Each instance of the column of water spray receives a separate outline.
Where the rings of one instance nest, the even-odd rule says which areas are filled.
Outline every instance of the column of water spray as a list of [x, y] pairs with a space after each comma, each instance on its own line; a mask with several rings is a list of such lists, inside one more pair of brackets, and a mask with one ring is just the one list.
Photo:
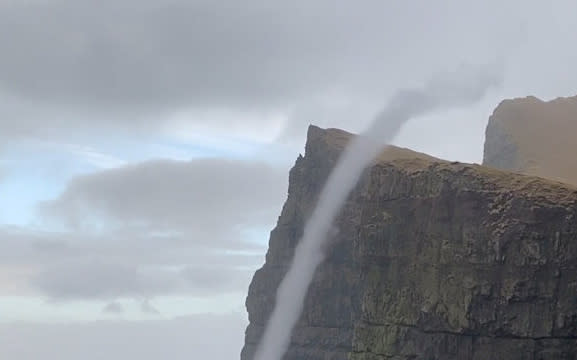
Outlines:
[[343, 204], [364, 170], [374, 159], [396, 136], [404, 123], [417, 116], [422, 116], [437, 110], [469, 105], [479, 101], [492, 86], [498, 85], [500, 79], [494, 67], [464, 67], [452, 72], [435, 76], [421, 88], [401, 90], [392, 97], [388, 104], [363, 133], [353, 139], [340, 158], [321, 193], [316, 207], [304, 230], [304, 234], [296, 248], [292, 263], [285, 277], [278, 288], [276, 305], [267, 325], [254, 359], [259, 360], [281, 360], [289, 346], [292, 331], [296, 324], [302, 311], [306, 295], [316, 269], [322, 263], [324, 255], [322, 250], [333, 222]]

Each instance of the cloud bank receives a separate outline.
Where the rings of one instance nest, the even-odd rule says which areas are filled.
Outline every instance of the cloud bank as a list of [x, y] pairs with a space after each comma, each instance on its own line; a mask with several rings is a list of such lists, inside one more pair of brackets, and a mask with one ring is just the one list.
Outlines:
[[121, 359], [155, 360], [168, 358], [176, 360], [202, 359], [227, 360], [238, 358], [242, 344], [242, 335], [246, 320], [241, 314], [232, 313], [220, 315], [206, 314], [181, 317], [171, 320], [125, 321], [104, 321], [80, 323], [14, 324], [0, 324], [0, 348], [4, 357], [8, 359], [29, 360], [69, 360], [84, 359], [88, 360]]
[[59, 231], [45, 232], [20, 228], [0, 227], [0, 268], [24, 269], [14, 273], [13, 281], [25, 293], [32, 291], [57, 300], [89, 300], [110, 301], [123, 297], [144, 299], [167, 295], [184, 295], [204, 297], [227, 293], [243, 293], [246, 289], [252, 273], [262, 262], [266, 234], [273, 226], [286, 192], [286, 177], [283, 171], [258, 162], [220, 159], [198, 159], [190, 161], [159, 160], [127, 165], [74, 178], [58, 198], [42, 204], [40, 209], [50, 223], [58, 226]]

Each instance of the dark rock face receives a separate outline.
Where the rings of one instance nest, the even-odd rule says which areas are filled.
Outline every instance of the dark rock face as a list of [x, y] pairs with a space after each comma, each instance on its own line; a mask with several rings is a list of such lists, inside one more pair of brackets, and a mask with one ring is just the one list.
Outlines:
[[497, 169], [508, 170], [514, 172], [522, 172], [526, 170], [525, 165], [520, 157], [518, 146], [507, 129], [496, 117], [492, 117], [486, 129], [485, 137], [484, 154], [483, 164]]
[[[255, 348], [263, 332], [265, 323], [274, 307], [276, 290], [288, 268], [293, 255], [295, 246], [302, 236], [306, 220], [312, 211], [317, 198], [328, 175], [338, 159], [339, 151], [328, 151], [333, 148], [342, 150], [348, 141], [349, 134], [335, 130], [329, 134], [321, 129], [310, 127], [306, 150], [307, 157], [299, 157], [289, 175], [289, 194], [276, 227], [271, 233], [268, 252], [265, 265], [254, 274], [246, 303], [250, 323], [246, 332], [246, 342], [241, 356], [242, 360], [252, 360]], [[294, 333], [293, 340], [286, 359], [347, 359], [352, 343], [354, 314], [358, 313], [360, 299], [352, 296], [360, 284], [353, 256], [353, 243], [349, 240], [358, 235], [360, 206], [352, 203], [344, 209], [339, 219], [339, 231], [328, 250], [328, 260], [320, 268], [309, 291], [304, 312]]]
[[[449, 359], [577, 359], [577, 188], [533, 177], [512, 174], [478, 166], [446, 162], [403, 149], [392, 148], [381, 156], [366, 172], [342, 209], [326, 260], [317, 272], [308, 294], [304, 310], [293, 336], [286, 360]], [[241, 360], [250, 360], [274, 305], [276, 290], [289, 265], [296, 244], [323, 184], [350, 136], [346, 132], [310, 127], [305, 158], [300, 156], [290, 174], [289, 194], [276, 228], [272, 231], [265, 265], [254, 274], [246, 303], [250, 321]]]

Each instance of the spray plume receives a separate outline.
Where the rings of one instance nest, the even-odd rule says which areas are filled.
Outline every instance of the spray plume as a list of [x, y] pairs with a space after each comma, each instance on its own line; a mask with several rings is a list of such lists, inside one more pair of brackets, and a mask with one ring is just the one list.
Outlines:
[[373, 160], [396, 136], [404, 123], [414, 117], [424, 115], [433, 111], [469, 105], [481, 100], [489, 88], [499, 85], [500, 77], [492, 66], [482, 67], [462, 67], [453, 73], [436, 75], [420, 89], [407, 89], [399, 91], [392, 97], [389, 103], [362, 134], [354, 138], [344, 151], [328, 179], [321, 193], [316, 207], [305, 227], [303, 236], [296, 248], [292, 263], [277, 292], [276, 304], [253, 360], [281, 360], [289, 346], [292, 331], [296, 324], [302, 311], [306, 295], [316, 269], [324, 259], [323, 249], [333, 222], [345, 200], [356, 184], [363, 171]]

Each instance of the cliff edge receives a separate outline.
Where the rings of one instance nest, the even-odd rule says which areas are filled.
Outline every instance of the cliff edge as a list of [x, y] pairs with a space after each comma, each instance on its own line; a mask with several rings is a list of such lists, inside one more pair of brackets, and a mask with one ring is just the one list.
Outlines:
[[[577, 347], [577, 187], [536, 177], [510, 173], [481, 166], [447, 162], [405, 149], [390, 147], [367, 169], [338, 216], [326, 260], [317, 271], [285, 360], [448, 359], [575, 359]], [[339, 155], [352, 135], [340, 130], [309, 127], [305, 157], [299, 156], [290, 173], [288, 197], [276, 226], [271, 233], [265, 265], [254, 274], [246, 302], [250, 322], [240, 359], [251, 360], [275, 302], [276, 290], [290, 263], [294, 250], [320, 191]]]

